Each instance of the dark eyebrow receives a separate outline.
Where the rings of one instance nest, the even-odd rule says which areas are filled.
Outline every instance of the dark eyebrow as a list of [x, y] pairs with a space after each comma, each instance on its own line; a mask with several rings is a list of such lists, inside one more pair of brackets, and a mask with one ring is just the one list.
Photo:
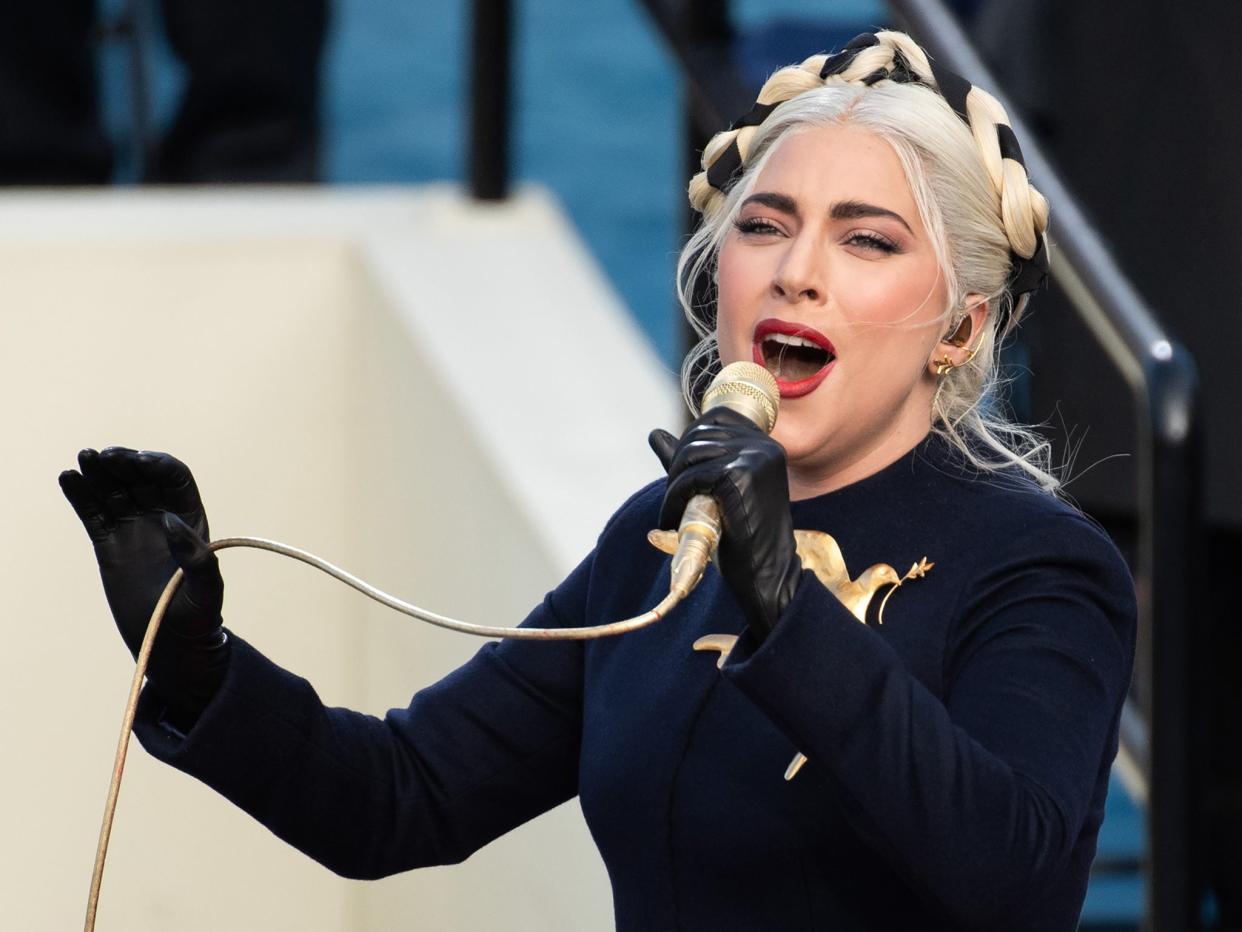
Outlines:
[[896, 220], [913, 236], [913, 231], [903, 217], [896, 212], [868, 203], [851, 200], [836, 203], [831, 207], [830, 216], [833, 220], [851, 220], [872, 217], [884, 217]]
[[[913, 236], [913, 231], [905, 219], [898, 213], [869, 203], [853, 200], [834, 203], [830, 211], [830, 218], [837, 221], [860, 219], [870, 217], [883, 217], [896, 220]], [[756, 203], [796, 217], [800, 214], [797, 203], [791, 196], [776, 192], [758, 192], [751, 195], [744, 200], [741, 207]]]
[[757, 203], [796, 217], [800, 214], [796, 202], [791, 196], [775, 192], [759, 192], [751, 195], [744, 200], [740, 207], [744, 207], [752, 203]]

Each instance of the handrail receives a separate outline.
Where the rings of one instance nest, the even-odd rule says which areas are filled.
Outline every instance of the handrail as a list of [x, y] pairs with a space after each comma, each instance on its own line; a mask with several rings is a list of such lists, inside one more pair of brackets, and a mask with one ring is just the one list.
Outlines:
[[1139, 716], [1128, 710], [1123, 739], [1146, 781], [1148, 839], [1147, 928], [1160, 932], [1200, 928], [1200, 874], [1196, 860], [1197, 787], [1195, 663], [1201, 614], [1195, 610], [1200, 518], [1197, 484], [1200, 451], [1197, 370], [1189, 351], [1169, 336], [1117, 263], [993, 78], [956, 19], [939, 0], [889, 0], [894, 13], [934, 58], [993, 93], [1009, 113], [1015, 133], [1023, 140], [1023, 152], [1031, 179], [1050, 202], [1054, 226], [1052, 275], [1134, 393], [1138, 417], [1139, 459], [1139, 508], [1138, 575], [1141, 595], [1136, 688]]

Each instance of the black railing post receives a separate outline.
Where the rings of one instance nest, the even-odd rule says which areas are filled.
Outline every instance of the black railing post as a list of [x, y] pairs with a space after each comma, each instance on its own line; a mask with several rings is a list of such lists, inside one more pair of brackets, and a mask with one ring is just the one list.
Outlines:
[[475, 199], [487, 201], [503, 200], [507, 196], [509, 186], [510, 102], [512, 7], [510, 0], [472, 0], [472, 52], [470, 58], [470, 122], [468, 150], [470, 192]]
[[1157, 342], [1147, 368], [1149, 409], [1141, 420], [1139, 435], [1147, 448], [1139, 463], [1139, 505], [1151, 518], [1140, 522], [1140, 563], [1149, 589], [1146, 631], [1141, 632], [1138, 674], [1146, 680], [1147, 694], [1141, 698], [1149, 724], [1150, 743], [1147, 842], [1148, 878], [1146, 927], [1154, 932], [1201, 929], [1201, 900], [1205, 877], [1201, 795], [1205, 782], [1208, 668], [1202, 655], [1211, 635], [1204, 591], [1200, 489], [1201, 463], [1196, 370], [1189, 354], [1177, 346]]
[[[725, 128], [751, 106], [755, 89], [748, 86], [736, 67], [733, 55], [734, 32], [729, 14], [729, 0], [641, 0], [678, 62], [684, 81], [683, 96], [686, 181], [699, 171], [701, 151], [713, 134]], [[684, 232], [690, 234], [698, 221], [697, 214], [687, 205], [683, 188], [679, 194], [679, 207], [684, 218]], [[680, 332], [683, 352], [689, 350], [699, 338], [684, 318]], [[705, 280], [695, 286], [696, 302], [712, 300]]]
[[[699, 50], [694, 54], [730, 55], [733, 39], [728, 0], [684, 0], [674, 14], [679, 20], [686, 47]], [[683, 122], [685, 169], [683, 177], [688, 180], [700, 171], [702, 151], [713, 134], [725, 128], [726, 122], [741, 114], [720, 114], [713, 100], [708, 100], [701, 89], [686, 82], [683, 91]], [[684, 186], [678, 192], [685, 235], [691, 235], [699, 222], [698, 215], [689, 204]], [[707, 276], [700, 276], [694, 287], [692, 299], [696, 306], [706, 306], [714, 300]], [[681, 316], [681, 347], [684, 355], [699, 342], [699, 336], [685, 316]]]

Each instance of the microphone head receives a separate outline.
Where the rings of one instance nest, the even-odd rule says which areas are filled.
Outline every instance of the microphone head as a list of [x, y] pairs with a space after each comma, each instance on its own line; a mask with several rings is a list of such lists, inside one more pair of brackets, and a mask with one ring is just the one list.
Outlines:
[[722, 405], [747, 417], [766, 433], [770, 433], [776, 423], [780, 394], [776, 380], [765, 368], [753, 362], [741, 361], [726, 365], [714, 379], [704, 395], [701, 407], [703, 411]]

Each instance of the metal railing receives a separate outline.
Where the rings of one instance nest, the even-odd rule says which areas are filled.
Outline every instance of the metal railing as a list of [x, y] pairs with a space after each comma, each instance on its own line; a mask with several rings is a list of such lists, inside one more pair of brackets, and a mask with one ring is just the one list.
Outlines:
[[[1023, 147], [1029, 175], [1052, 205], [1052, 274], [1085, 326], [1132, 389], [1138, 435], [1138, 543], [1136, 569], [1140, 616], [1135, 684], [1122, 719], [1123, 754], [1147, 804], [1147, 928], [1159, 932], [1184, 932], [1201, 926], [1202, 869], [1198, 848], [1201, 719], [1194, 651], [1206, 640], [1198, 604], [1197, 555], [1201, 540], [1198, 482], [1201, 475], [1197, 369], [1188, 351], [1170, 337], [1120, 268], [1004, 94], [955, 18], [939, 0], [889, 0], [894, 14], [935, 59], [993, 93], [1006, 107]], [[750, 108], [754, 95], [734, 61], [728, 0], [641, 0], [670, 47], [686, 83], [687, 169], [698, 171], [697, 156], [710, 135]], [[476, 32], [472, 90], [471, 188], [477, 198], [504, 196], [508, 144], [494, 133], [507, 127], [507, 83], [508, 53], [492, 43], [508, 44], [508, 0], [474, 0]]]

